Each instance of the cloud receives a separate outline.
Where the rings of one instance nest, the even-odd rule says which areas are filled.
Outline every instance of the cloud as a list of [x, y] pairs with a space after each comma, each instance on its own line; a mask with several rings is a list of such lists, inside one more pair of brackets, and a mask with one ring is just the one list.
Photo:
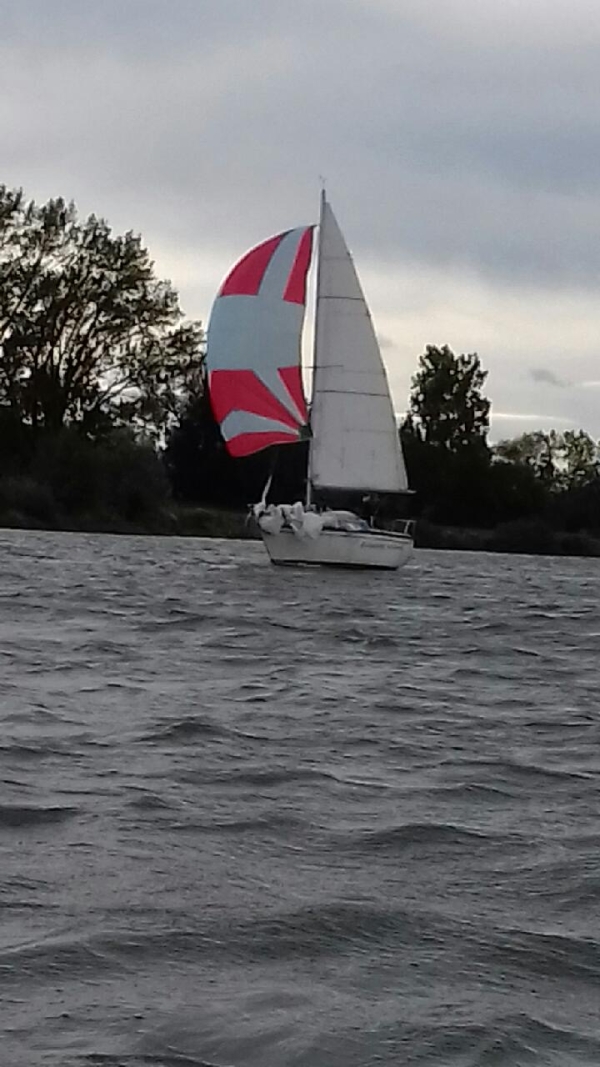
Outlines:
[[544, 384], [548, 384], [561, 389], [566, 389], [570, 388], [579, 389], [596, 388], [600, 386], [600, 379], [595, 379], [579, 381], [571, 381], [564, 379], [547, 368], [531, 368], [529, 373], [532, 379], [537, 382]]
[[398, 409], [402, 410], [416, 360], [426, 343], [448, 343], [456, 351], [477, 351], [489, 373], [489, 395], [502, 412], [537, 411], [542, 386], [549, 417], [600, 430], [598, 395], [573, 384], [599, 381], [598, 249], [600, 245], [600, 158], [597, 116], [597, 58], [600, 42], [597, 0], [507, 0], [503, 5], [471, 0], [223, 0], [103, 0], [95, 5], [74, 0], [0, 0], [0, 134], [3, 182], [22, 186], [37, 199], [59, 194], [75, 198], [82, 211], [104, 214], [115, 228], [141, 230], [158, 267], [179, 286], [186, 311], [205, 320], [221, 278], [246, 249], [274, 232], [316, 220], [320, 174], [324, 173], [334, 207], [355, 256], [382, 340]]
[[379, 346], [382, 351], [395, 349], [395, 342], [389, 337], [385, 335], [379, 333], [377, 334]]
[[545, 384], [549, 384], [558, 388], [568, 388], [573, 384], [565, 380], [560, 377], [547, 368], [531, 368], [529, 373], [532, 379], [537, 382]]
[[549, 423], [553, 424], [557, 422], [568, 424], [573, 420], [555, 415], [545, 414], [530, 414], [515, 412], [498, 412], [492, 408], [492, 415], [495, 420], [508, 420], [529, 422], [536, 423]]
[[492, 405], [490, 428], [490, 442], [494, 444], [501, 440], [507, 440], [520, 436], [524, 433], [537, 430], [547, 430], [573, 427], [577, 425], [572, 419], [554, 414], [511, 412], [497, 412]]
[[[2, 47], [2, 71], [12, 102], [2, 127], [4, 163], [17, 178], [23, 157], [37, 176], [54, 174], [54, 186], [70, 185], [66, 193], [91, 188], [108, 209], [117, 197], [134, 205], [140, 223], [159, 208], [165, 225], [190, 241], [252, 241], [255, 230], [315, 210], [318, 175], [325, 171], [342, 218], [351, 220], [354, 245], [393, 259], [470, 267], [492, 277], [594, 286], [600, 211], [600, 153], [596, 152], [595, 22], [576, 53], [569, 33], [561, 46], [555, 21], [550, 34], [538, 3], [532, 15], [482, 15], [473, 3], [398, 3], [395, 8], [341, 0], [292, 2], [228, 0], [212, 5], [183, 0], [118, 3], [106, 0], [101, 7], [60, 0], [51, 5], [32, 0], [12, 17], [12, 39]], [[555, 20], [568, 25], [555, 5]], [[586, 4], [578, 7], [581, 27]]]

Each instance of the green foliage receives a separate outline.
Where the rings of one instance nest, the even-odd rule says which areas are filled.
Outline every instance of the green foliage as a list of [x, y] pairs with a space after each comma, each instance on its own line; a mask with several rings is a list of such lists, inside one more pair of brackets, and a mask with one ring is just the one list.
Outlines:
[[525, 433], [514, 439], [499, 442], [494, 451], [497, 456], [511, 463], [527, 467], [542, 482], [549, 488], [555, 484], [560, 461], [560, 441], [558, 433], [553, 430], [549, 432], [539, 431]]
[[168, 501], [168, 484], [165, 472], [152, 444], [136, 441], [130, 432], [124, 430], [116, 432], [99, 442], [84, 440], [72, 429], [67, 428], [42, 440], [34, 456], [30, 469], [34, 478], [51, 487], [58, 506], [65, 514], [73, 516], [100, 515], [107, 519], [123, 519], [134, 524], [148, 522]]
[[126, 430], [103, 442], [103, 460], [105, 505], [110, 512], [123, 517], [130, 522], [150, 527], [160, 514], [160, 510], [168, 504], [170, 495], [168, 480], [164, 465], [157, 455], [152, 442], [135, 440]]
[[552, 503], [552, 515], [557, 526], [569, 532], [577, 532], [586, 531], [600, 534], [600, 477], [596, 477], [584, 483], [572, 485], [556, 496]]
[[[228, 455], [208, 401], [203, 365], [203, 334], [199, 323], [184, 321], [172, 284], [157, 279], [148, 252], [136, 234], [114, 235], [105, 221], [93, 215], [80, 221], [74, 206], [56, 198], [40, 206], [24, 198], [22, 191], [0, 186], [0, 521], [6, 524], [86, 528], [164, 530], [171, 520], [171, 494], [186, 505], [184, 523], [197, 532], [214, 528], [214, 514], [194, 504], [240, 508], [258, 499], [272, 473], [271, 499], [292, 501], [304, 495], [308, 444], [265, 451], [235, 462]], [[401, 431], [416, 515], [422, 516], [425, 541], [457, 547], [459, 541], [449, 529], [463, 527], [469, 546], [512, 551], [562, 551], [575, 554], [596, 551], [600, 522], [600, 446], [582, 431], [528, 433], [490, 449], [487, 444], [490, 404], [483, 392], [487, 376], [476, 353], [456, 356], [449, 347], [426, 346], [413, 380], [409, 412]], [[162, 462], [155, 448], [156, 440], [167, 441]], [[230, 515], [223, 529], [240, 531]]]
[[[491, 549], [507, 551], [579, 551], [587, 542], [580, 532], [600, 530], [600, 448], [584, 431], [534, 431], [500, 443], [490, 451], [486, 441], [490, 403], [481, 395], [486, 376], [476, 355], [457, 357], [447, 348], [427, 347], [413, 381], [409, 416], [400, 430], [412, 489], [416, 490], [416, 510], [427, 522], [474, 529], [495, 529], [494, 535], [484, 543]], [[567, 546], [557, 539], [559, 529], [577, 535]]]
[[7, 405], [0, 405], [0, 474], [4, 475], [21, 472], [26, 461], [31, 452], [32, 445], [30, 428], [22, 424], [16, 412]]
[[456, 356], [447, 346], [440, 347], [428, 345], [419, 361], [419, 367], [412, 381], [409, 414], [400, 430], [410, 484], [417, 495], [416, 505], [420, 513], [432, 521], [453, 524], [485, 525], [490, 519], [489, 451], [486, 442], [490, 405], [482, 393], [486, 375], [476, 354]]
[[155, 279], [153, 264], [139, 237], [131, 232], [116, 237], [105, 222], [93, 215], [80, 222], [74, 206], [56, 198], [41, 206], [25, 201], [21, 192], [0, 186], [0, 403], [8, 405], [23, 423], [55, 431], [64, 425], [77, 424], [90, 436], [105, 432], [108, 424], [125, 424], [159, 433], [179, 411], [181, 390], [196, 378], [202, 362], [202, 331], [198, 323], [183, 321], [176, 293], [170, 283]]
[[526, 465], [497, 459], [490, 464], [487, 478], [486, 497], [489, 507], [490, 525], [526, 518], [536, 515], [543, 515], [547, 509], [547, 495], [545, 486]]
[[57, 519], [56, 501], [50, 487], [30, 477], [14, 475], [6, 475], [0, 478], [0, 517], [4, 525], [11, 526], [27, 525], [31, 526], [54, 527]]
[[496, 529], [494, 537], [494, 547], [496, 551], [506, 552], [542, 554], [551, 554], [555, 548], [556, 542], [552, 528], [540, 518], [536, 518], [516, 520], [502, 524]]
[[466, 447], [484, 447], [489, 425], [490, 402], [481, 394], [488, 373], [482, 370], [479, 358], [475, 353], [457, 356], [446, 346], [440, 347], [428, 345], [419, 360], [419, 369], [413, 378], [406, 430], [427, 444], [436, 445], [450, 452], [457, 452]]
[[305, 488], [308, 448], [306, 443], [269, 449], [240, 459], [233, 459], [227, 452], [218, 425], [213, 416], [204, 380], [202, 388], [189, 398], [189, 402], [179, 422], [172, 427], [167, 437], [165, 463], [174, 496], [179, 501], [211, 504], [244, 509], [259, 499], [269, 475], [273, 475], [270, 498], [274, 500], [288, 501], [302, 498]]
[[76, 528], [127, 529], [154, 529], [163, 527], [170, 496], [166, 471], [152, 443], [136, 440], [130, 431], [119, 430], [97, 442], [84, 438], [73, 426], [54, 432], [44, 430], [37, 433], [27, 455], [22, 457], [19, 469], [0, 478], [0, 521], [12, 525], [72, 526]]
[[525, 466], [533, 472], [537, 478], [555, 491], [575, 488], [595, 479], [600, 475], [600, 448], [586, 432], [569, 430], [562, 433], [552, 430], [548, 432], [540, 431], [526, 433], [515, 439], [501, 442], [495, 447], [495, 453], [500, 457], [513, 463]]
[[568, 489], [581, 487], [598, 478], [600, 474], [600, 446], [586, 433], [582, 430], [578, 431], [568, 430], [562, 434], [561, 447], [563, 470], [561, 484]]

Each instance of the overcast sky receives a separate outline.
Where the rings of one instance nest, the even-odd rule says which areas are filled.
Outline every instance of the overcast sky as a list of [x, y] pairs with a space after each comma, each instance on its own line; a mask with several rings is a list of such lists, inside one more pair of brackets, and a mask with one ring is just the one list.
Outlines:
[[396, 408], [404, 411], [412, 375], [425, 344], [448, 344], [456, 351], [477, 351], [487, 371], [494, 439], [537, 428], [583, 428], [600, 438], [600, 5], [597, 0], [0, 0], [0, 180], [40, 200], [56, 195], [75, 200], [81, 212], [103, 214], [116, 231], [140, 230], [162, 276], [173, 279], [187, 314], [206, 323], [215, 291], [233, 262], [251, 245], [283, 229], [316, 221], [320, 176], [324, 176], [332, 205], [352, 250], [382, 343]]

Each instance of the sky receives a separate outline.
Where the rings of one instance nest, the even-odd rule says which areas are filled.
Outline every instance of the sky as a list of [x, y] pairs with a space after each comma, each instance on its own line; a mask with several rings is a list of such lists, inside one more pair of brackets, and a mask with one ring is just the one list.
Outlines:
[[107, 219], [115, 231], [140, 231], [161, 276], [172, 279], [187, 315], [207, 323], [213, 298], [226, 272], [249, 247], [282, 230], [317, 221], [321, 179], [355, 259], [382, 346], [397, 412], [406, 410], [412, 376], [426, 344], [447, 344], [456, 352], [477, 352], [488, 375], [485, 390], [492, 402], [492, 441], [537, 429], [583, 429], [600, 439], [600, 5], [597, 0], [0, 0], [0, 183], [21, 187], [38, 202], [59, 195]]

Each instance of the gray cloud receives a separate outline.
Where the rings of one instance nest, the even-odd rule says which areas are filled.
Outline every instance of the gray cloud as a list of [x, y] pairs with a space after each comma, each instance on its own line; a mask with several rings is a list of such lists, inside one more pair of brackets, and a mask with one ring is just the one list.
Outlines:
[[385, 335], [378, 333], [378, 341], [380, 348], [382, 351], [394, 349], [396, 347], [393, 339]]
[[[222, 273], [245, 248], [277, 230], [315, 220], [320, 175], [324, 173], [334, 206], [359, 264], [372, 267], [375, 284], [367, 286], [383, 336], [396, 339], [386, 353], [402, 395], [418, 354], [434, 337], [444, 337], [455, 351], [477, 351], [488, 368], [491, 397], [504, 412], [537, 412], [536, 395], [542, 385], [557, 385], [548, 417], [600, 426], [596, 390], [558, 388], [559, 384], [598, 379], [596, 290], [599, 280], [600, 218], [600, 136], [597, 119], [597, 58], [600, 47], [600, 12], [596, 0], [531, 0], [487, 5], [478, 0], [171, 0], [104, 0], [96, 5], [75, 0], [0, 0], [0, 181], [20, 185], [38, 199], [57, 194], [74, 197], [82, 210], [103, 213], [117, 229], [140, 229], [158, 259], [185, 290], [187, 309], [205, 318]], [[409, 355], [402, 348], [408, 327], [412, 330]], [[535, 366], [524, 372], [523, 352]]]
[[565, 380], [548, 369], [539, 367], [533, 368], [529, 372], [532, 379], [537, 382], [554, 386], [562, 389], [570, 387], [572, 383]]
[[[537, 4], [538, 18], [507, 11], [506, 20], [482, 16], [473, 3], [417, 5], [411, 2], [375, 5], [354, 0], [304, 0], [303, 5], [273, 0], [221, 0], [217, 5], [189, 0], [134, 0], [87, 5], [75, 0], [26, 0], [23, 4], [0, 3], [11, 30], [0, 51], [4, 79], [11, 84], [11, 107], [2, 124], [5, 164], [12, 180], [43, 175], [65, 194], [89, 188], [108, 213], [117, 195], [134, 206], [141, 221], [158, 211], [170, 233], [209, 243], [252, 232], [297, 215], [302, 204], [310, 217], [321, 171], [326, 173], [342, 217], [351, 220], [354, 244], [390, 258], [474, 268], [493, 279], [597, 285], [600, 166], [596, 109], [596, 58], [600, 35], [595, 3], [575, 3], [575, 24], [588, 30], [578, 43], [539, 33], [548, 17]], [[550, 2], [556, 20], [567, 26], [559, 5]]]

